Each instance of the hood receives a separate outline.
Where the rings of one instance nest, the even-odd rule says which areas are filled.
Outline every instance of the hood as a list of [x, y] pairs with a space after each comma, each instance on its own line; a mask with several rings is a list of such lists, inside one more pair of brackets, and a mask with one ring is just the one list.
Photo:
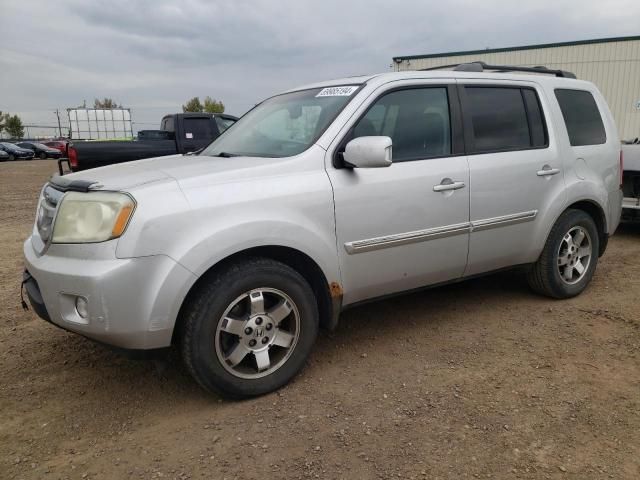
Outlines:
[[[147, 160], [109, 165], [70, 174], [64, 177], [70, 180], [82, 180], [100, 183], [99, 189], [108, 190], [130, 190], [139, 186], [151, 183], [174, 180], [171, 176], [157, 169], [152, 168]], [[156, 159], [169, 158], [176, 162], [181, 160], [182, 155], [173, 155], [169, 157], [163, 157]]]
[[251, 177], [263, 173], [259, 167], [269, 168], [291, 158], [282, 158], [233, 157], [229, 158], [179, 154], [110, 165], [66, 175], [71, 180], [85, 180], [97, 182], [101, 185], [100, 189], [109, 190], [129, 190], [151, 183], [166, 181], [176, 181], [182, 184], [205, 179], [210, 182], [223, 182], [236, 179], [240, 176], [244, 178], [248, 177], [247, 170], [252, 168]]

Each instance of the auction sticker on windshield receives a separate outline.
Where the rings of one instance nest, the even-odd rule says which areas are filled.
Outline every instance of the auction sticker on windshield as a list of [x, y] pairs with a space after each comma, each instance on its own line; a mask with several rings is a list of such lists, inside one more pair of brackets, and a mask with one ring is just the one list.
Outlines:
[[324, 88], [315, 96], [318, 97], [341, 96], [349, 96], [359, 88], [356, 86], [337, 86], [335, 87], [330, 87]]

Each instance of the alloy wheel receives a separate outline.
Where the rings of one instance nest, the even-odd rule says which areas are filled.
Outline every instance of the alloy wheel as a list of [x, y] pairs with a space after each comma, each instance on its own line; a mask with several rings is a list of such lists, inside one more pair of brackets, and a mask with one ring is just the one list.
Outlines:
[[565, 283], [573, 285], [579, 282], [585, 275], [588, 270], [593, 252], [593, 248], [591, 238], [587, 230], [581, 226], [574, 226], [565, 234], [560, 244], [558, 252], [557, 268], [561, 278]]
[[286, 362], [294, 350], [300, 334], [300, 316], [297, 307], [288, 295], [279, 290], [271, 288], [258, 288], [244, 293], [235, 299], [227, 308], [218, 323], [214, 339], [216, 355], [224, 368], [234, 376], [246, 379], [260, 378], [272, 374]]

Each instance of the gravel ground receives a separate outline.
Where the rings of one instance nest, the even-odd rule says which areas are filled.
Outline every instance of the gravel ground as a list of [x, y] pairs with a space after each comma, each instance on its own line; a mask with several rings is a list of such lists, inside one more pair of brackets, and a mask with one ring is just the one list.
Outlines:
[[558, 302], [531, 294], [520, 272], [508, 272], [359, 307], [345, 312], [337, 331], [322, 335], [305, 370], [288, 386], [273, 394], [243, 402], [228, 402], [202, 392], [182, 368], [175, 353], [166, 361], [130, 360], [85, 339], [53, 327], [19, 308], [19, 284], [22, 268], [22, 243], [31, 229], [39, 188], [56, 167], [53, 161], [0, 163], [0, 307], [0, 479], [114, 478], [198, 478], [227, 479], [302, 478], [395, 478], [462, 479], [467, 478], [640, 479], [640, 226], [623, 226], [612, 239], [589, 289], [578, 298]]

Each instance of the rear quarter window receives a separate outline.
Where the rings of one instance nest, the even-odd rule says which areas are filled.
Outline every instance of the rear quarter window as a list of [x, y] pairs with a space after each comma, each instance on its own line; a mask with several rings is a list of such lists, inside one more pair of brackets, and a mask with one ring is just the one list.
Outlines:
[[594, 98], [590, 92], [582, 90], [564, 89], [556, 89], [555, 94], [559, 104], [566, 126], [571, 146], [580, 146], [604, 144], [606, 141], [606, 134], [601, 115]]

